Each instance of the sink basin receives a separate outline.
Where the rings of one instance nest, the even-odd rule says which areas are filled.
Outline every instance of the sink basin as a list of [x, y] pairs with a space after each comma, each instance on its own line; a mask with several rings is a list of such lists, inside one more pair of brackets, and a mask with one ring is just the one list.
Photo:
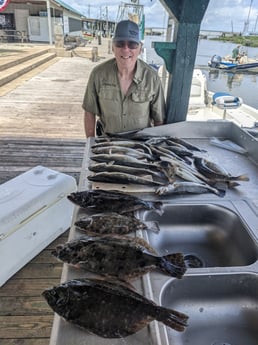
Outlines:
[[184, 333], [178, 333], [166, 327], [167, 339], [169, 344], [178, 345], [258, 345], [258, 339], [258, 275], [256, 274], [236, 273], [232, 274], [194, 275], [187, 275], [181, 280], [171, 279], [163, 286], [160, 296], [160, 301], [161, 305], [186, 313], [189, 317], [188, 326]]
[[162, 216], [157, 215], [157, 213], [150, 211], [144, 211], [142, 217], [144, 221], [158, 221], [160, 228], [159, 234], [148, 230], [148, 240], [151, 246], [156, 249], [158, 255], [165, 255], [174, 252], [182, 252], [188, 256], [193, 256], [198, 259], [198, 263], [197, 267], [215, 267], [238, 266], [244, 266], [252, 264], [257, 260], [257, 254], [258, 250], [255, 241], [251, 236], [246, 226], [242, 221], [238, 214], [223, 206], [212, 204], [168, 204], [163, 206], [165, 210]]

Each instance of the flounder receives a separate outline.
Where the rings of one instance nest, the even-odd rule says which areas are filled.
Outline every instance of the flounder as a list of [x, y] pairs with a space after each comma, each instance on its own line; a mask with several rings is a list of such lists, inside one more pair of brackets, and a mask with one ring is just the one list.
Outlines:
[[55, 257], [64, 262], [93, 273], [100, 275], [115, 277], [121, 280], [129, 280], [143, 275], [146, 273], [156, 269], [170, 276], [181, 279], [186, 271], [186, 266], [184, 260], [184, 255], [180, 253], [176, 253], [165, 256], [158, 256], [152, 247], [143, 239], [124, 236], [108, 235], [104, 236], [87, 236], [67, 242], [63, 245], [59, 245], [52, 253]]
[[83, 217], [76, 221], [75, 224], [80, 230], [87, 233], [104, 234], [126, 234], [140, 230], [151, 230], [155, 232], [159, 232], [158, 222], [143, 222], [138, 219], [134, 216], [121, 215], [117, 213], [111, 212], [104, 213], [94, 214], [90, 216]]
[[151, 321], [156, 320], [177, 331], [183, 332], [187, 324], [188, 316], [177, 311], [158, 306], [152, 301], [142, 296], [120, 282], [118, 282], [96, 279], [88, 279], [74, 279], [44, 291], [43, 295], [51, 308], [55, 312], [66, 320], [84, 329], [89, 332], [104, 338], [119, 338], [126, 337], [135, 333], [147, 326]]
[[164, 213], [163, 212], [163, 203], [159, 201], [148, 201], [144, 200], [132, 195], [125, 193], [113, 191], [95, 190], [86, 190], [88, 191], [75, 192], [68, 195], [67, 197], [70, 201], [79, 206], [97, 212], [116, 212], [122, 214], [133, 212], [142, 209], [153, 210], [160, 214]]

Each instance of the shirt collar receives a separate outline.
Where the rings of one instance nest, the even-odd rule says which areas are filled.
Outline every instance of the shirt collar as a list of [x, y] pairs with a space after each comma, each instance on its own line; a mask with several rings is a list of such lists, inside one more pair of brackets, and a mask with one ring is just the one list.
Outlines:
[[[142, 80], [142, 69], [139, 61], [137, 58], [136, 65], [136, 70], [133, 78], [133, 82], [136, 82], [134, 83], [139, 84]], [[114, 67], [117, 73], [118, 70], [117, 63], [116, 64], [116, 60], [114, 57]]]
[[141, 68], [139, 60], [137, 58], [136, 65], [136, 69], [133, 80], [136, 84], [139, 84], [142, 80], [142, 68]]

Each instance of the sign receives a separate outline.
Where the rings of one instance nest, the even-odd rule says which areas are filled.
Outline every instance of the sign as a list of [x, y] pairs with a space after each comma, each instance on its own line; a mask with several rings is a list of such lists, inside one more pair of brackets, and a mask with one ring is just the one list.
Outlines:
[[4, 11], [5, 9], [8, 5], [10, 1], [11, 0], [0, 0], [0, 12]]

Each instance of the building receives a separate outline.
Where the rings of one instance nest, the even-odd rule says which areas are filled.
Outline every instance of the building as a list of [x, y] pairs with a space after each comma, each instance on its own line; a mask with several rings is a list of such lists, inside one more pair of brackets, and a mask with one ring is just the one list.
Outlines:
[[87, 18], [81, 13], [74, 9], [70, 6], [60, 0], [11, 0], [8, 6], [0, 14], [0, 30], [2, 38], [5, 36], [8, 42], [13, 41], [18, 37], [16, 33], [21, 33], [31, 42], [49, 42], [51, 45], [55, 38], [55, 34], [62, 35], [77, 35], [82, 33], [83, 20]]

